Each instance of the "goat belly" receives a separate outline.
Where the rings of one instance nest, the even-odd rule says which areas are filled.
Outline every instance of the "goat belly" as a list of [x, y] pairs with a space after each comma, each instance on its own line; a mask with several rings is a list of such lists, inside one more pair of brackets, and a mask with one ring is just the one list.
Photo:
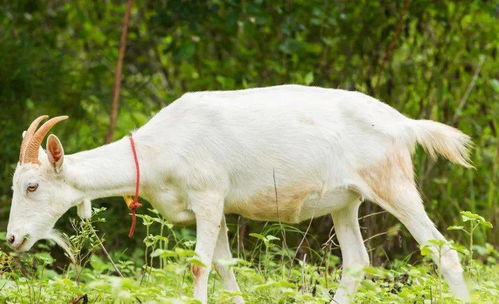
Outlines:
[[344, 208], [346, 205], [359, 200], [360, 198], [359, 194], [351, 190], [342, 187], [323, 192], [317, 188], [291, 188], [286, 191], [280, 190], [277, 191], [277, 200], [275, 189], [260, 193], [251, 197], [246, 200], [238, 200], [236, 201], [226, 200], [225, 213], [229, 214], [232, 213], [240, 215], [250, 219], [262, 221], [279, 221], [289, 223], [298, 223], [305, 220], [329, 214], [334, 211]]
[[251, 196], [247, 199], [232, 200], [228, 199], [225, 206], [225, 213], [233, 213], [238, 214], [250, 219], [262, 221], [280, 221], [290, 223], [296, 223], [300, 221], [300, 216], [304, 203], [310, 201], [318, 201], [320, 197], [320, 189], [312, 187], [296, 187], [298, 188], [278, 189], [276, 195], [276, 189], [272, 188], [260, 193]]

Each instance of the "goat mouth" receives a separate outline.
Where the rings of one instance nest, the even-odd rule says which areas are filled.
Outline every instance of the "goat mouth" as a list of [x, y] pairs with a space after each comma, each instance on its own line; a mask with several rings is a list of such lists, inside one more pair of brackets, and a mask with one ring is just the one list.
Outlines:
[[21, 251], [23, 249], [21, 249], [24, 244], [25, 244], [28, 239], [25, 237], [19, 245], [13, 248], [17, 251]]

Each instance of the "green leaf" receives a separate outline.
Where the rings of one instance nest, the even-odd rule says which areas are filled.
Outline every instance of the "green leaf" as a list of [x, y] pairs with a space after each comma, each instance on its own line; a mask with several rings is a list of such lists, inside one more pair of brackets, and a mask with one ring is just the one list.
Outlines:
[[458, 252], [461, 253], [465, 255], [469, 255], [469, 250], [464, 246], [456, 243], [452, 243], [451, 248], [452, 248]]
[[179, 257], [192, 257], [196, 255], [195, 251], [186, 249], [178, 248], [179, 247], [175, 248], [175, 252], [177, 253]]
[[90, 264], [95, 271], [97, 271], [97, 273], [100, 273], [110, 269], [110, 265], [109, 265], [106, 263], [99, 257], [95, 255], [92, 255], [90, 259]]
[[493, 227], [492, 223], [487, 221], [483, 221], [485, 222], [481, 222], [480, 224], [485, 227], [488, 228], [492, 229]]
[[189, 263], [192, 265], [198, 265], [196, 266], [206, 267], [206, 266], [199, 258], [195, 257], [190, 257], [192, 258], [188, 258], [187, 261]]
[[42, 261], [45, 265], [51, 265], [54, 261], [54, 260], [50, 254], [51, 253], [45, 252], [35, 253], [36, 258], [37, 258]]
[[259, 239], [263, 241], [266, 241], [267, 240], [264, 235], [263, 235], [256, 233], [250, 233], [249, 236]]
[[431, 247], [427, 245], [420, 247], [421, 255], [423, 256], [427, 256], [433, 254], [433, 251]]
[[267, 235], [266, 238], [268, 241], [280, 240], [281, 239], [272, 235]]
[[497, 79], [491, 79], [490, 82], [491, 85], [496, 92], [499, 93], [499, 80]]
[[233, 266], [238, 264], [238, 259], [234, 258], [227, 258], [223, 259], [217, 259], [217, 264], [227, 266]]
[[484, 222], [485, 222], [485, 219], [481, 216], [477, 214], [473, 213], [469, 211], [461, 211], [460, 213], [463, 221], [465, 222], [469, 221]]
[[153, 251], [150, 255], [152, 257], [157, 257], [161, 255], [165, 250], [161, 249], [157, 249]]
[[445, 240], [437, 239], [431, 239], [433, 240], [429, 240], [428, 243], [432, 244], [430, 245], [436, 245], [434, 246], [440, 247], [446, 245], [447, 242]]
[[314, 76], [313, 72], [310, 72], [306, 74], [304, 78], [304, 84], [306, 85], [310, 85], [314, 80]]

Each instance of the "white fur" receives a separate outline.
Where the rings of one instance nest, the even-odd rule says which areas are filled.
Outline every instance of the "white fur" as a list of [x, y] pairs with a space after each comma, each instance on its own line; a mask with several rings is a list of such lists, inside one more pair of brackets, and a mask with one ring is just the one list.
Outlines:
[[[362, 276], [362, 266], [370, 264], [357, 221], [358, 206], [363, 199], [374, 201], [398, 217], [421, 244], [435, 238], [442, 238], [425, 212], [411, 174], [401, 168], [408, 164], [412, 173], [410, 157], [416, 142], [466, 166], [466, 145], [469, 139], [456, 129], [429, 121], [421, 122], [407, 118], [386, 104], [358, 92], [293, 85], [232, 91], [215, 91], [187, 93], [155, 116], [145, 125], [133, 133], [138, 152], [142, 174], [141, 195], [173, 223], [197, 223], [197, 239], [196, 252], [207, 267], [194, 267], [195, 280], [194, 295], [203, 303], [207, 303], [207, 280], [213, 260], [227, 288], [236, 292], [238, 288], [232, 269], [216, 261], [231, 257], [223, 213], [236, 213], [258, 220], [271, 220], [295, 223], [317, 216], [332, 214], [344, 258], [345, 271], [338, 291], [332, 303], [347, 303], [355, 291]], [[80, 216], [88, 216], [90, 200], [102, 197], [129, 195], [134, 193], [135, 171], [129, 140], [125, 138], [111, 144], [65, 157], [60, 172], [55, 172], [47, 156], [41, 156], [42, 165], [20, 164], [15, 173], [13, 183], [14, 195], [7, 235], [16, 235], [15, 247], [24, 234], [30, 234], [31, 238], [18, 250], [28, 250], [37, 240], [48, 236], [57, 219], [72, 206], [78, 205]], [[451, 287], [462, 299], [467, 299], [467, 292], [456, 253], [450, 250], [442, 258], [442, 270]], [[26, 192], [26, 185], [33, 181], [40, 183], [39, 189], [31, 194]], [[388, 175], [388, 179], [372, 177], [371, 172]], [[392, 169], [386, 172], [384, 163]], [[360, 273], [358, 277], [353, 277], [352, 272]]]

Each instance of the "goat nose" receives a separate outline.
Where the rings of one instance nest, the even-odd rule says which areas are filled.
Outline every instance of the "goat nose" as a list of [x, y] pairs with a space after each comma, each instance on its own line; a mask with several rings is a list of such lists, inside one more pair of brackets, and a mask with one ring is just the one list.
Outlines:
[[11, 245], [12, 244], [15, 242], [15, 237], [13, 234], [8, 237], [8, 241]]

